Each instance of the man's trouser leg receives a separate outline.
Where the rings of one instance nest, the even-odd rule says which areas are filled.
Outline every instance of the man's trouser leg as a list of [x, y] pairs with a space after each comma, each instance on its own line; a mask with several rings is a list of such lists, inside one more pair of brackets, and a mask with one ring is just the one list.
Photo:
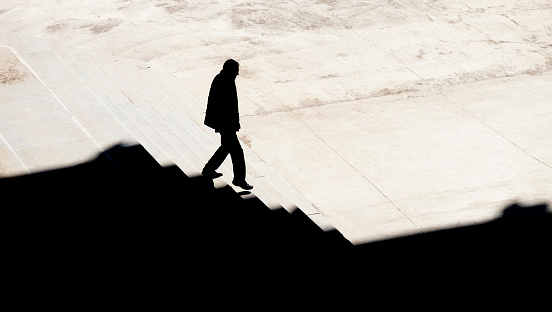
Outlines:
[[[223, 163], [229, 152], [228, 148], [223, 144], [221, 144], [221, 145], [209, 160], [205, 166], [204, 167], [203, 171], [208, 172], [212, 172], [217, 170], [221, 165]], [[221, 137], [222, 139], [222, 134]]]
[[225, 147], [230, 155], [232, 160], [234, 176], [233, 181], [237, 183], [245, 182], [246, 174], [246, 169], [244, 155], [239, 141], [236, 132], [221, 132], [221, 147]]

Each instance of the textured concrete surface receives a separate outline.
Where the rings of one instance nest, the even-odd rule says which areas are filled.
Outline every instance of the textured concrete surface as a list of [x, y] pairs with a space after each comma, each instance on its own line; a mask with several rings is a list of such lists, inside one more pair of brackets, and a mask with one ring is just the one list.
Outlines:
[[69, 111], [18, 59], [9, 48], [0, 48], [0, 113], [0, 176], [10, 176], [28, 173], [80, 163], [95, 155], [100, 151], [95, 143]]
[[[211, 80], [226, 58], [236, 58], [242, 66], [237, 82], [242, 120], [240, 138], [302, 194], [350, 240], [358, 243], [433, 229], [482, 222], [495, 217], [511, 202], [552, 202], [552, 196], [552, 25], [552, 4], [549, 0], [497, 1], [330, 1], [112, 1], [7, 1], [0, 3], [0, 33], [39, 37], [69, 46], [76, 46], [159, 64], [172, 73], [199, 101], [206, 101]], [[1, 79], [20, 79], [8, 71]]]

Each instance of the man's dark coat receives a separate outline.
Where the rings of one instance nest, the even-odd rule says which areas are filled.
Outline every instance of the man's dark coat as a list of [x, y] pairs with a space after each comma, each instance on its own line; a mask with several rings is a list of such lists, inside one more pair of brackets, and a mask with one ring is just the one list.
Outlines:
[[208, 127], [215, 129], [216, 132], [227, 131], [237, 131], [240, 129], [238, 105], [238, 101], [235, 80], [235, 76], [229, 75], [223, 70], [215, 77], [211, 85], [204, 123]]

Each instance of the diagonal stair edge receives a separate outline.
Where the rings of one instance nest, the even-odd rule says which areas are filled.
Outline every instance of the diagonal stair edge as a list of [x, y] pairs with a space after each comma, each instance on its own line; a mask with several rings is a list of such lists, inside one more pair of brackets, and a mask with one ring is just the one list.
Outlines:
[[[164, 149], [158, 145], [168, 141], [165, 147], [173, 150], [168, 154], [169, 159], [190, 173], [190, 167], [194, 168], [192, 175], [199, 171], [198, 165], [189, 165], [188, 156], [197, 152], [190, 145], [184, 154], [175, 148], [167, 136], [179, 141], [183, 135], [194, 137], [187, 142], [200, 141], [207, 146], [207, 151], [217, 146], [218, 136], [209, 129], [202, 125], [202, 111], [197, 109], [198, 100], [186, 91], [187, 102], [182, 95], [185, 89], [175, 78], [158, 65], [120, 57], [121, 64], [126, 63], [126, 69], [133, 77], [123, 77], [107, 60], [114, 56], [63, 46], [57, 43], [49, 43], [37, 38], [24, 38], [18, 41], [29, 54], [43, 50], [48, 51], [67, 68], [95, 99], [121, 126], [127, 132], [154, 156], [158, 162], [162, 157], [165, 164], [169, 163]], [[253, 193], [273, 209], [283, 207], [290, 212], [298, 208], [311, 218], [316, 225], [325, 230], [335, 230], [321, 214], [293, 188], [242, 142], [248, 169], [248, 179], [253, 179], [256, 186]], [[161, 111], [152, 109], [143, 94], [150, 94], [160, 105]], [[150, 127], [150, 132], [144, 129], [150, 121], [144, 114], [157, 121], [157, 126], [162, 129], [154, 129]], [[227, 176], [230, 176], [229, 161], [224, 164]], [[126, 79], [135, 79], [139, 87], [130, 84]], [[202, 150], [200, 160], [210, 154]], [[178, 131], [184, 129], [194, 132], [183, 134]], [[195, 110], [187, 101], [194, 101], [196, 105]], [[179, 161], [173, 161], [176, 155], [182, 156]], [[141, 94], [131, 100], [132, 94]], [[35, 47], [33, 41], [39, 42]], [[138, 109], [132, 100], [138, 104]], [[158, 96], [154, 96], [156, 91]], [[168, 124], [172, 124], [172, 129]], [[141, 122], [134, 119], [138, 118]]]
[[[252, 166], [270, 181], [273, 187], [277, 188], [281, 193], [285, 194], [286, 199], [294, 204], [298, 208], [308, 215], [315, 216], [317, 220], [312, 220], [322, 228], [326, 230], [335, 229], [315, 208], [286, 181], [281, 177], [265, 162], [260, 159], [254, 152], [250, 150], [248, 146], [242, 143], [242, 147], [246, 156], [246, 162], [248, 166]], [[162, 79], [172, 90], [177, 96], [173, 101], [176, 105], [179, 100], [183, 102], [183, 97], [179, 96], [178, 90], [184, 91], [189, 99], [194, 96], [189, 92], [174, 78], [167, 72], [163, 70], [161, 66], [154, 63], [142, 63], [137, 67], [149, 71], [155, 71], [156, 74], [162, 75]], [[212, 138], [214, 134], [211, 130], [202, 125], [202, 114], [197, 112], [198, 110], [187, 109], [188, 112], [194, 116], [189, 116], [201, 130]], [[195, 115], [190, 111], [196, 111]], [[194, 100], [199, 103], [197, 99]]]

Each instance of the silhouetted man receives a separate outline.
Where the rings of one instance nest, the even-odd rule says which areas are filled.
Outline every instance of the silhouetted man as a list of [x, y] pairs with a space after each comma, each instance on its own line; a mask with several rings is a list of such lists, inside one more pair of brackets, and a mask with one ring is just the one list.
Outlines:
[[233, 59], [229, 59], [224, 63], [222, 71], [215, 77], [211, 85], [204, 124], [213, 129], [221, 135], [221, 145], [204, 167], [202, 173], [205, 177], [216, 178], [223, 175], [216, 172], [229, 153], [232, 160], [234, 176], [232, 183], [246, 190], [254, 188], [245, 181], [246, 171], [244, 156], [240, 143], [237, 137], [237, 132], [240, 128], [237, 92], [236, 90], [235, 79], [239, 73], [239, 63]]

